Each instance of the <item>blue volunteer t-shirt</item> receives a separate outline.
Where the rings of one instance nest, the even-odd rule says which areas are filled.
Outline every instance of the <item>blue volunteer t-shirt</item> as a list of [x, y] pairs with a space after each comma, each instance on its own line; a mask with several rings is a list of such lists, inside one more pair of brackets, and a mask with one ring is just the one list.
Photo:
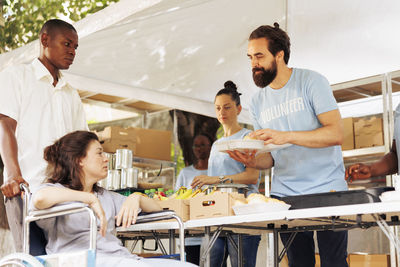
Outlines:
[[[245, 165], [231, 158], [228, 153], [220, 152], [216, 149], [216, 144], [223, 141], [242, 139], [252, 131], [244, 128], [236, 133], [228, 137], [223, 137], [214, 142], [211, 149], [208, 164], [208, 171], [207, 175], [209, 176], [232, 175], [244, 172], [246, 168]], [[248, 185], [249, 189], [248, 194], [253, 193], [258, 193], [258, 188], [261, 176], [260, 175], [257, 184], [252, 184]]]
[[[322, 127], [317, 117], [318, 115], [338, 108], [329, 84], [326, 78], [314, 71], [293, 68], [292, 76], [283, 88], [276, 90], [269, 87], [261, 89], [253, 96], [250, 110], [255, 130], [268, 128], [280, 131], [310, 131]], [[344, 165], [340, 146], [333, 146], [322, 148], [313, 148], [293, 145], [283, 149], [271, 152], [274, 162], [274, 169], [271, 190], [271, 195], [285, 196], [326, 192], [333, 190], [339, 191], [347, 190], [347, 184], [344, 179]]]

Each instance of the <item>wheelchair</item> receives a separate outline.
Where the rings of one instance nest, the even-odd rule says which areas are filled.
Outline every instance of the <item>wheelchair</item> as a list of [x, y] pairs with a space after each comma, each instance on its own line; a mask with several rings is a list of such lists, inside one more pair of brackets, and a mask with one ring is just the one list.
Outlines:
[[[87, 260], [87, 267], [95, 267], [97, 231], [96, 217], [92, 209], [83, 203], [71, 203], [59, 205], [43, 210], [29, 211], [29, 204], [31, 200], [31, 194], [29, 189], [25, 184], [21, 184], [21, 189], [24, 193], [25, 196], [23, 200], [23, 252], [10, 254], [0, 259], [0, 267], [10, 266], [33, 267], [55, 266], [45, 263], [50, 258], [57, 263], [57, 257], [66, 255], [59, 254], [49, 255], [37, 255], [33, 253], [30, 247], [31, 242], [30, 237], [30, 225], [34, 222], [43, 219], [71, 214], [81, 212], [86, 212], [89, 214], [90, 222], [90, 241], [88, 250], [84, 252]], [[184, 245], [184, 227], [183, 222], [180, 217], [176, 215], [174, 211], [166, 210], [165, 211], [143, 214], [139, 214], [136, 223], [143, 223], [169, 219], [175, 219], [178, 223], [179, 227], [180, 253], [180, 260], [185, 262]], [[41, 246], [43, 247], [33, 249], [35, 251], [42, 251], [45, 253], [46, 242], [36, 242], [36, 246]], [[67, 253], [74, 257], [73, 253]]]

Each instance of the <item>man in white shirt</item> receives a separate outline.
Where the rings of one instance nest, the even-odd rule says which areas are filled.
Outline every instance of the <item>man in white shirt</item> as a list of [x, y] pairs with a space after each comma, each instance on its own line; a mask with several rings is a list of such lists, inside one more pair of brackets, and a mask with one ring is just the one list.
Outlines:
[[30, 186], [31, 191], [35, 190], [45, 178], [46, 163], [43, 158], [43, 151], [45, 147], [51, 144], [57, 139], [70, 132], [77, 130], [88, 130], [82, 104], [78, 93], [64, 79], [59, 70], [68, 69], [73, 62], [78, 44], [78, 36], [74, 27], [70, 24], [61, 20], [54, 19], [46, 22], [40, 32], [40, 56], [30, 64], [15, 66], [6, 69], [0, 73], [0, 154], [4, 164], [4, 182], [0, 189], [6, 198], [5, 202], [8, 221], [15, 241], [17, 251], [22, 251], [22, 206], [20, 184], [24, 183]]

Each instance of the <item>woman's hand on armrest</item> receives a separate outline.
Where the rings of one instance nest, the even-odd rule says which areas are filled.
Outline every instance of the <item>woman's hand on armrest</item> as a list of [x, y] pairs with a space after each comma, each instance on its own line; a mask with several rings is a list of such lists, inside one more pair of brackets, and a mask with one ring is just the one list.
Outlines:
[[87, 203], [97, 216], [99, 218], [100, 224], [100, 231], [99, 229], [100, 234], [104, 237], [106, 233], [107, 227], [107, 220], [105, 214], [105, 213], [99, 200], [95, 195], [91, 194], [89, 194], [93, 197], [90, 197], [89, 203]]
[[150, 212], [161, 211], [162, 209], [157, 203], [156, 201], [148, 197], [143, 196], [136, 194], [131, 194], [125, 201], [122, 206], [116, 218], [116, 225], [119, 226], [121, 225], [126, 228], [130, 226], [131, 224], [135, 223], [138, 215], [139, 208], [145, 212]]
[[140, 203], [140, 196], [135, 194], [132, 194], [128, 197], [127, 197], [122, 206], [117, 216], [116, 217], [116, 226], [120, 226], [122, 222], [122, 227], [126, 228], [130, 226], [131, 224], [136, 222], [137, 216], [139, 211]]

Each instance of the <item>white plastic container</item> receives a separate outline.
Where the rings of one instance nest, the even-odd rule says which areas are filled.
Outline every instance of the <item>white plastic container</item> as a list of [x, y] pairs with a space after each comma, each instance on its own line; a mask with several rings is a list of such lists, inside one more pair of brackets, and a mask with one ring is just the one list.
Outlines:
[[271, 202], [259, 203], [248, 204], [238, 205], [232, 207], [235, 213], [235, 215], [242, 215], [258, 213], [266, 213], [273, 212], [284, 211], [289, 209], [291, 205], [284, 203], [272, 201]]

